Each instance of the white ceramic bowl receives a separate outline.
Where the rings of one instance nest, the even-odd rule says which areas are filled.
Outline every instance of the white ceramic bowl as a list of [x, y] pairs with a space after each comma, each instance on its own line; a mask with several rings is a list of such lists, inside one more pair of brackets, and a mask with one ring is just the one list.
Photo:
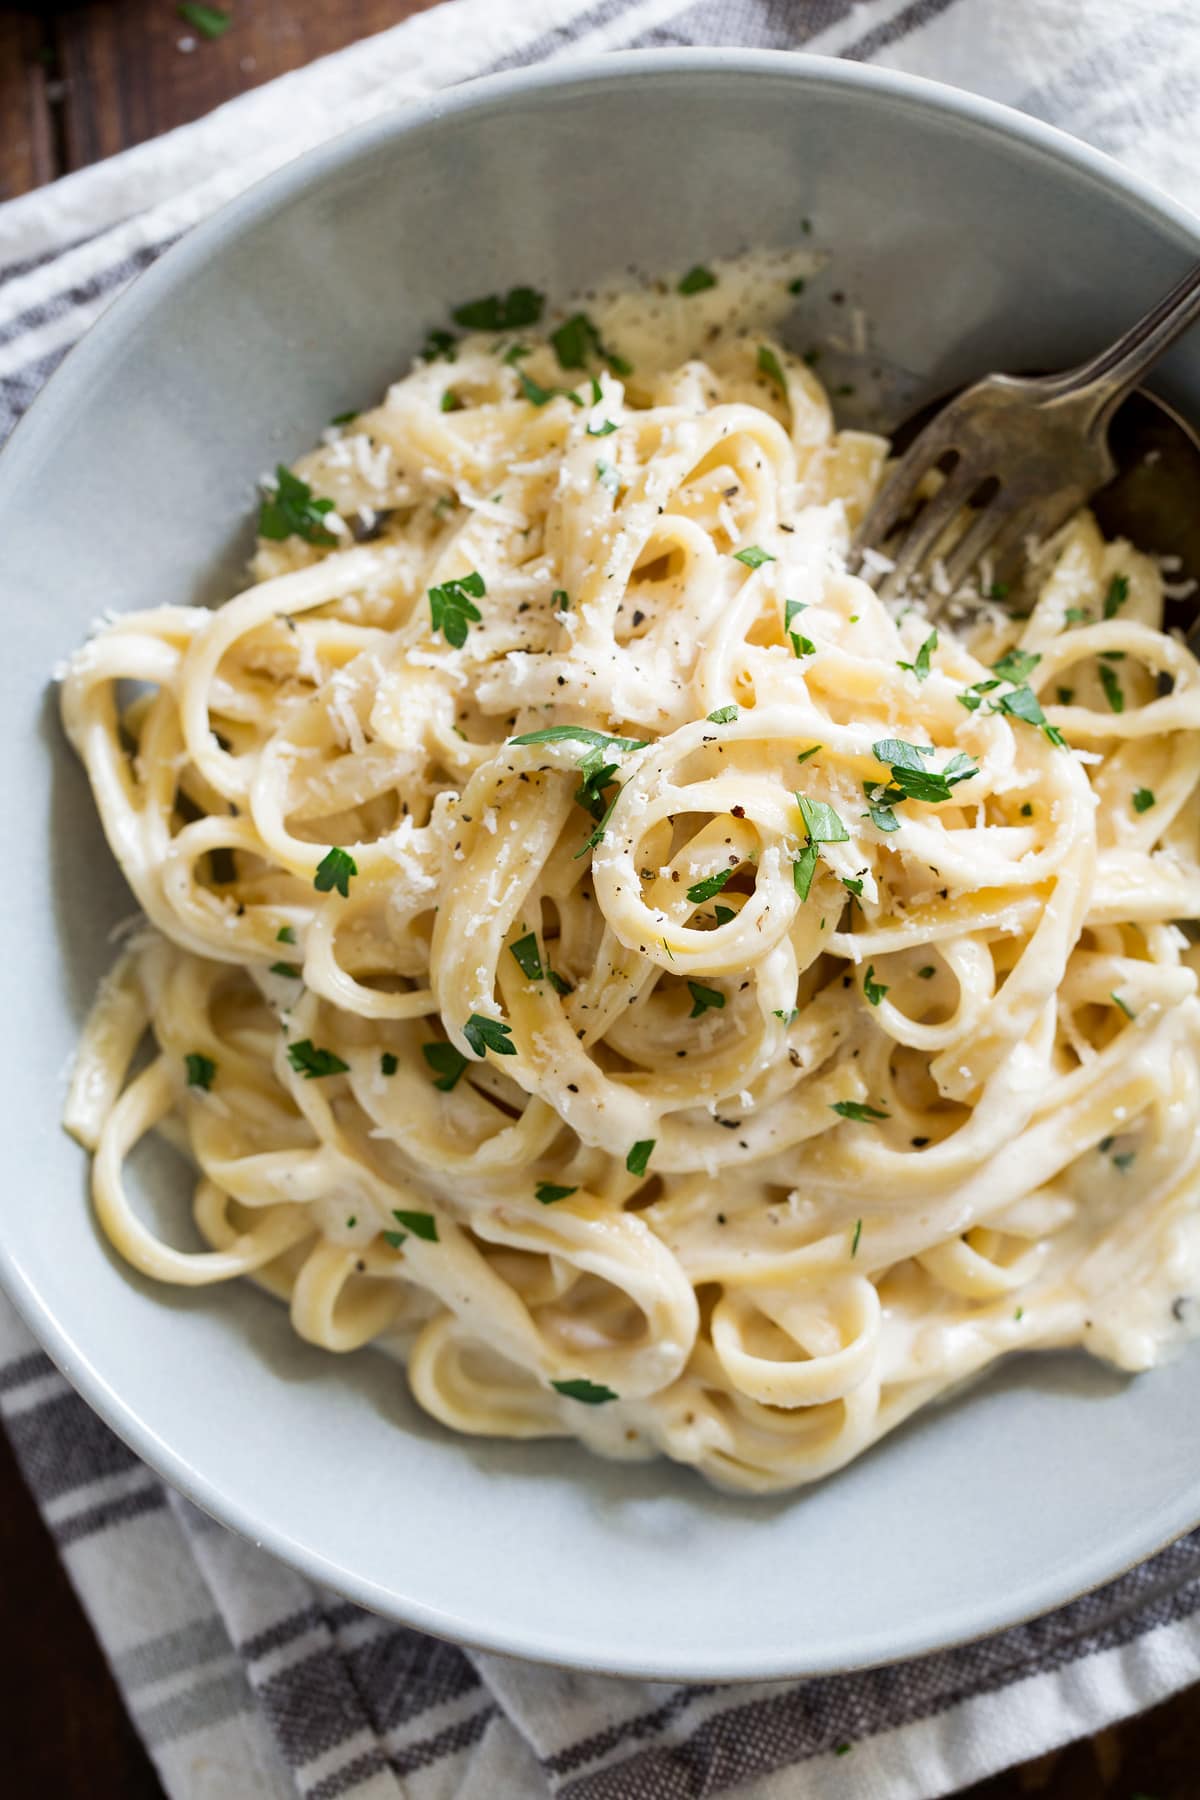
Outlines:
[[[0, 1274], [34, 1331], [95, 1408], [154, 1467], [211, 1513], [321, 1581], [406, 1623], [514, 1654], [668, 1678], [775, 1677], [891, 1660], [997, 1628], [1102, 1581], [1200, 1519], [1200, 1363], [1195, 1356], [1132, 1382], [1070, 1355], [1014, 1361], [962, 1400], [926, 1414], [825, 1486], [775, 1502], [719, 1496], [681, 1468], [605, 1464], [572, 1447], [476, 1442], [450, 1436], [415, 1410], [394, 1365], [370, 1351], [340, 1360], [302, 1344], [275, 1303], [243, 1285], [188, 1292], [149, 1286], [112, 1258], [88, 1214], [86, 1160], [58, 1127], [66, 1064], [129, 899], [107, 853], [81, 772], [61, 741], [49, 673], [100, 611], [227, 595], [251, 543], [253, 486], [261, 470], [311, 444], [330, 415], [374, 397], [457, 300], [525, 280], [560, 297], [630, 264], [652, 270], [797, 238], [803, 216], [837, 260], [805, 300], [807, 342], [842, 316], [822, 296], [837, 287], [868, 310], [881, 363], [927, 393], [993, 366], [1053, 367], [1095, 347], [1151, 301], [1200, 251], [1197, 223], [1099, 156], [1016, 114], [925, 83], [825, 59], [726, 52], [642, 54], [513, 75], [456, 90], [350, 135], [286, 168], [189, 236], [119, 301], [58, 373], [0, 462], [0, 585], [8, 644], [0, 674], [6, 728], [2, 974], [7, 1168], [0, 1200]], [[1200, 346], [1193, 338], [1161, 368], [1161, 391], [1200, 415]], [[165, 1160], [144, 1166], [147, 1190], [177, 1179]]]

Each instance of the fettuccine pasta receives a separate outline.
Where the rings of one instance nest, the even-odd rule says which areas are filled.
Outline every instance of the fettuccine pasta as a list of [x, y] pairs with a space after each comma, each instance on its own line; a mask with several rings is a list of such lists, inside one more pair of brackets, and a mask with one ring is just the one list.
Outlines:
[[[575, 1436], [608, 1455], [667, 1454], [736, 1489], [781, 1490], [836, 1470], [910, 1413], [1011, 1350], [1080, 1344], [1128, 1370], [1149, 1367], [1186, 1334], [1196, 1280], [1200, 1019], [1194, 957], [1179, 923], [1200, 911], [1200, 666], [1164, 628], [1161, 568], [1081, 515], [1037, 555], [1017, 617], [987, 594], [935, 629], [920, 605], [888, 606], [845, 567], [851, 532], [881, 477], [886, 441], [837, 425], [809, 364], [719, 306], [731, 275], [698, 270], [676, 292], [638, 292], [542, 331], [540, 298], [523, 289], [461, 310], [466, 336], [436, 335], [411, 373], [268, 486], [251, 586], [214, 611], [173, 605], [116, 618], [75, 654], [62, 685], [65, 727], [86, 768], [109, 842], [145, 916], [101, 992], [84, 1037], [66, 1122], [94, 1154], [94, 1205], [112, 1244], [144, 1275], [189, 1286], [249, 1275], [286, 1301], [300, 1336], [335, 1352], [376, 1342], [402, 1353], [417, 1402], [454, 1430], [510, 1437]], [[156, 1127], [190, 1157], [200, 1249], [167, 1239], [135, 1202], [129, 1158]]]

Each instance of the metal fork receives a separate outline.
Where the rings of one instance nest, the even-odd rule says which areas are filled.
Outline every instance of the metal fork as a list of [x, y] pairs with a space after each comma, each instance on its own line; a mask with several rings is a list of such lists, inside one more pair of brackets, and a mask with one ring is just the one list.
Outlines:
[[[943, 598], [954, 592], [986, 553], [997, 576], [1010, 575], [1028, 541], [1046, 538], [1115, 474], [1107, 440], [1108, 426], [1115, 408], [1178, 336], [1200, 317], [1200, 267], [1198, 263], [1133, 327], [1091, 360], [1058, 374], [1033, 379], [991, 374], [964, 391], [938, 412], [891, 471], [857, 532], [853, 567], [862, 568], [864, 551], [877, 551], [892, 561], [878, 587], [883, 598], [894, 596], [919, 575], [929, 580], [935, 552], [943, 566], [935, 587]], [[918, 485], [940, 465], [945, 477], [937, 492], [922, 503]]]

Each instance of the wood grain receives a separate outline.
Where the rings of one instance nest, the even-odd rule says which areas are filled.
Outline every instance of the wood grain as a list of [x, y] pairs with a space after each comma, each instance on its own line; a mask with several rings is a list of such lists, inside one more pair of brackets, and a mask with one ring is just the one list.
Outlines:
[[[124, 1712], [120, 1697], [0, 1430], [0, 1682], [4, 1696], [3, 1791], [18, 1800], [36, 1795], [58, 1800], [164, 1800], [157, 1776]], [[1191, 1689], [1148, 1713], [962, 1791], [960, 1800], [1134, 1800], [1195, 1800], [1200, 1786], [1200, 1689]], [[520, 1800], [516, 1795], [498, 1795], [495, 1800]]]
[[53, 51], [43, 22], [30, 13], [0, 10], [0, 202], [49, 181], [58, 171], [48, 89]]
[[[422, 11], [436, 0], [224, 0], [232, 20], [223, 36], [206, 40], [180, 19], [169, 0], [98, 0], [82, 5], [33, 0], [25, 7], [0, 3], [0, 200], [197, 118], [229, 98]], [[21, 1800], [34, 1794], [72, 1800], [119, 1794], [122, 1800], [164, 1800], [156, 1774], [123, 1710], [121, 1698], [0, 1432], [0, 1680], [4, 1697], [3, 1791]], [[1192, 1689], [1152, 1712], [972, 1787], [960, 1800], [1132, 1800], [1195, 1800], [1200, 1791], [1200, 1689]]]
[[395, 24], [433, 4], [434, 0], [275, 0], [224, 0], [232, 22], [221, 36], [208, 40], [179, 17], [174, 5], [137, 0], [110, 0], [110, 4], [75, 7], [59, 15], [56, 26], [61, 71], [67, 88], [64, 106], [64, 168], [73, 170], [201, 116], [229, 98]]
[[155, 1772], [125, 1712], [121, 1699], [49, 1536], [24, 1485], [4, 1433], [0, 1430], [0, 1718], [3, 1722], [0, 1789], [13, 1800], [101, 1800], [102, 1796], [119, 1796], [121, 1800], [161, 1800], [162, 1790]]

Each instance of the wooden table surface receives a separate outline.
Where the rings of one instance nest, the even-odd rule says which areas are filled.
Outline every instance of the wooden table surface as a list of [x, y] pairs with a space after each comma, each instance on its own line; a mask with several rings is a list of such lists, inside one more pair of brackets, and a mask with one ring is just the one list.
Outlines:
[[[226, 99], [419, 12], [435, 0], [224, 0], [230, 28], [210, 40], [180, 17], [172, 0], [95, 0], [90, 4], [8, 4], [0, 0], [0, 200], [13, 196], [200, 116]], [[163, 1791], [120, 1702], [112, 1679], [0, 1432], [0, 1715], [4, 1720], [1, 1789], [15, 1800], [107, 1800], [157, 1800]], [[1008, 1800], [1039, 1793], [1051, 1800], [1196, 1800], [1200, 1792], [1200, 1689], [1193, 1689], [1151, 1713], [972, 1788], [961, 1800]]]

